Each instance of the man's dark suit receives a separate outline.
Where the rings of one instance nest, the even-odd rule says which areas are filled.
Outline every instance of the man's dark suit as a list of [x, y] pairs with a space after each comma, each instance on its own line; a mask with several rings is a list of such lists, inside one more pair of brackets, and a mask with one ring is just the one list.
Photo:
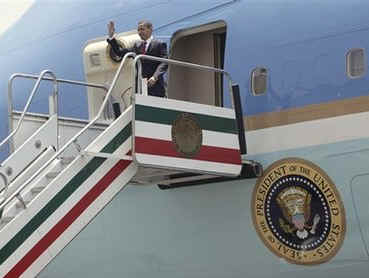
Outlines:
[[[145, 54], [143, 45], [143, 41], [136, 42], [132, 48], [122, 48], [117, 42], [115, 38], [106, 40], [112, 47], [113, 51], [118, 55], [122, 57], [129, 52], [133, 52], [137, 54], [144, 54], [163, 58], [167, 58], [167, 48], [166, 43], [160, 41], [155, 39], [152, 39]], [[165, 97], [165, 91], [163, 75], [166, 71], [168, 66], [164, 63], [157, 62], [157, 61], [148, 60], [142, 59], [142, 78], [149, 78], [153, 77], [157, 80], [155, 84], [148, 88], [148, 94], [154, 96]]]

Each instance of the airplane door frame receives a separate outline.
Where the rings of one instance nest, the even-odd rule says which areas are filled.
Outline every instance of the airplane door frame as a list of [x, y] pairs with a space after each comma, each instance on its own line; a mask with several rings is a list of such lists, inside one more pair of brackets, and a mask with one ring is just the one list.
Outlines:
[[[180, 30], [174, 33], [171, 39], [170, 50], [170, 58], [173, 59], [214, 67], [223, 68], [225, 56], [225, 43], [227, 27], [225, 21], [218, 21]], [[169, 66], [168, 73], [168, 96], [169, 98], [217, 106], [223, 106], [223, 79], [221, 75], [216, 73], [196, 71], [192, 69], [184, 68], [180, 68], [177, 66]]]
[[[225, 32], [219, 33], [214, 33], [213, 35], [214, 47], [214, 66], [218, 68], [224, 69], [225, 50], [226, 42], [226, 30]], [[223, 107], [223, 83], [224, 77], [220, 74], [214, 73], [215, 75], [215, 105]]]

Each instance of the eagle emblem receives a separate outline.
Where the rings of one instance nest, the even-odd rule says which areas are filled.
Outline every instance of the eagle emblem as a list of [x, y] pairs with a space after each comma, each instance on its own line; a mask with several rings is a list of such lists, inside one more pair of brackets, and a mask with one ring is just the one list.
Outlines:
[[196, 119], [192, 114], [188, 113], [180, 113], [173, 123], [171, 132], [172, 134], [172, 141], [174, 144], [176, 151], [182, 155], [188, 158], [194, 157], [199, 152], [202, 145], [203, 136], [202, 135], [202, 130], [199, 124]]
[[311, 201], [311, 195], [306, 189], [298, 187], [291, 187], [283, 190], [279, 193], [276, 199], [278, 204], [282, 211], [284, 217], [288, 222], [287, 224], [282, 218], [278, 219], [283, 230], [287, 233], [291, 233], [295, 232], [296, 236], [301, 239], [306, 239], [310, 234], [314, 235], [318, 224], [320, 222], [320, 218], [319, 214], [315, 214], [312, 225], [308, 225], [308, 222], [310, 222], [311, 208], [310, 209]]
[[307, 160], [296, 158], [286, 158], [275, 162], [266, 169], [262, 177], [257, 180], [253, 193], [251, 206], [252, 210], [253, 221], [256, 231], [263, 242], [273, 253], [291, 263], [306, 265], [320, 264], [329, 261], [339, 250], [342, 245], [345, 236], [346, 224], [344, 207], [339, 192], [330, 178], [321, 168]]

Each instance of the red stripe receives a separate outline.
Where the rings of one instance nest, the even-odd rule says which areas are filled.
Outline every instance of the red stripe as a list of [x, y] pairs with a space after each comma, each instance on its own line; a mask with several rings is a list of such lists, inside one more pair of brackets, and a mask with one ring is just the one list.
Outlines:
[[[135, 153], [141, 153], [155, 155], [175, 157], [180, 158], [188, 158], [181, 154], [176, 151], [174, 143], [170, 141], [156, 139], [141, 137], [135, 137]], [[221, 148], [221, 147], [206, 146], [202, 145], [199, 152], [196, 156], [190, 158], [190, 159], [224, 163], [241, 165], [241, 158], [240, 153], [238, 149]]]
[[44, 236], [3, 278], [10, 278], [19, 277], [54, 241], [77, 219], [118, 176], [128, 167], [131, 162], [132, 161], [120, 160], [79, 202]]

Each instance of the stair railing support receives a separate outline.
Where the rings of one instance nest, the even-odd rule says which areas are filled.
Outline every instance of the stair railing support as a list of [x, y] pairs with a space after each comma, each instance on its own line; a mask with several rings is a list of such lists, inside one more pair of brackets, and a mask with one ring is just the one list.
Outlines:
[[[43, 70], [38, 77], [36, 82], [28, 99], [19, 121], [16, 127], [0, 144], [0, 148], [4, 146], [6, 142], [13, 138], [13, 137], [18, 131], [22, 123], [35, 94], [39, 87], [41, 82], [43, 79], [45, 75], [50, 75], [54, 84], [54, 90], [53, 94], [57, 95], [58, 91], [58, 87], [55, 74], [52, 71], [48, 70]], [[8, 82], [8, 107], [9, 123], [9, 127], [13, 126], [12, 125], [12, 117], [11, 117], [13, 109], [12, 100], [12, 82], [16, 75], [12, 75]], [[10, 149], [14, 151], [14, 146], [13, 141], [10, 141]]]
[[21, 186], [12, 194], [6, 199], [0, 203], [0, 216], [4, 210], [5, 206], [15, 198], [24, 189], [43, 171], [49, 166], [51, 162], [55, 160], [63, 152], [83, 133], [90, 128], [90, 126], [94, 124], [101, 116], [111, 94], [116, 85], [117, 81], [125, 62], [128, 57], [134, 58], [137, 55], [131, 51], [124, 56], [116, 73], [114, 77], [111, 85], [102, 104], [98, 113], [92, 121], [91, 121], [82, 129], [76, 134], [62, 147], [40, 168]]

